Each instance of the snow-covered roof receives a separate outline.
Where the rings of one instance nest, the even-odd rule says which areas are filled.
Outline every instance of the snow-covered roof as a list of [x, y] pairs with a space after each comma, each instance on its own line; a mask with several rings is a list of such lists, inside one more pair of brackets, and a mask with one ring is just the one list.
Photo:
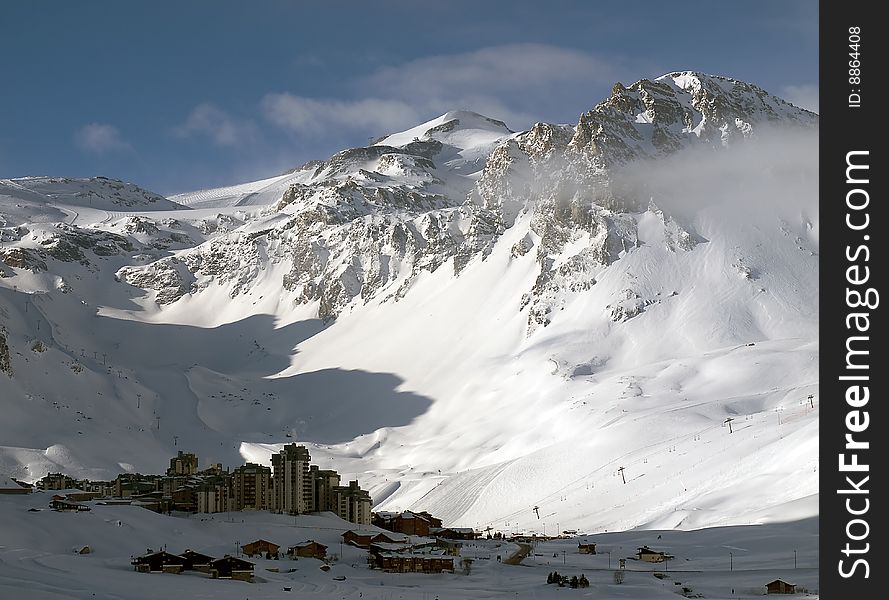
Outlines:
[[12, 477], [5, 475], [0, 475], [0, 489], [23, 489]]
[[313, 544], [317, 544], [318, 545], [326, 548], [327, 546], [318, 542], [314, 540], [307, 540], [300, 543], [290, 546], [290, 548], [300, 548], [309, 546]]

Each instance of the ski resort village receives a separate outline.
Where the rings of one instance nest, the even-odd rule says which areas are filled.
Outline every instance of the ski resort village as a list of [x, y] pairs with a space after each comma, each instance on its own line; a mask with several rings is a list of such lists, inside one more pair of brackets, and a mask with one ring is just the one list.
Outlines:
[[[656, 530], [614, 533], [550, 529], [550, 533], [444, 526], [442, 520], [425, 511], [371, 511], [372, 498], [353, 481], [341, 487], [338, 473], [311, 465], [307, 447], [289, 443], [271, 457], [271, 467], [248, 463], [230, 471], [217, 464], [200, 469], [196, 454], [179, 451], [162, 475], [121, 474], [111, 482], [79, 479], [51, 472], [32, 485], [8, 477], [0, 483], [0, 520], [5, 532], [14, 533], [13, 522], [28, 523], [28, 531], [48, 541], [54, 552], [10, 551], [0, 543], [4, 580], [16, 572], [36, 578], [44, 568], [57, 574], [44, 597], [159, 597], [282, 598], [286, 597], [460, 599], [488, 597], [560, 598], [573, 590], [581, 598], [590, 589], [607, 597], [743, 598], [775, 593], [809, 597], [809, 587], [817, 585], [817, 522], [804, 528], [761, 525], [689, 532]], [[92, 572], [104, 582], [100, 589], [113, 592], [98, 595], [84, 582]], [[0, 590], [15, 593], [4, 581]]]
[[[196, 113], [177, 127], [141, 112], [159, 105], [178, 115], [179, 89], [139, 84], [140, 105], [116, 111], [133, 126], [157, 128], [177, 163], [156, 176], [196, 177], [205, 150], [243, 154], [256, 169], [229, 168], [223, 177], [167, 189], [105, 176], [103, 161], [68, 170], [0, 174], [0, 600], [264, 600], [715, 599], [819, 597], [819, 312], [818, 116], [756, 83], [696, 70], [648, 71], [652, 62], [605, 61], [528, 43], [443, 59], [417, 57], [398, 86], [391, 68], [371, 73], [407, 94], [403, 100], [302, 98], [279, 90], [240, 101], [245, 117], [226, 116], [199, 90]], [[42, 64], [27, 84], [7, 75], [10, 90], [50, 81], [39, 103], [48, 114], [61, 90], [66, 110], [87, 109], [119, 91], [90, 76], [89, 95], [72, 100], [62, 74]], [[96, 122], [74, 138], [84, 156], [142, 162], [147, 147]], [[400, 52], [432, 51], [424, 12], [415, 46], [398, 42], [387, 22], [371, 35], [338, 31], [330, 39], [396, 43]], [[576, 98], [569, 112], [538, 114], [527, 90], [538, 79], [545, 80], [545, 102]], [[448, 74], [466, 62], [485, 74], [465, 95], [432, 101], [463, 81]], [[285, 20], [288, 29], [259, 43], [296, 44], [316, 29], [314, 20]], [[228, 37], [189, 46], [207, 53], [251, 50], [247, 39]], [[241, 89], [226, 79], [239, 58], [209, 70], [227, 82], [210, 96], [220, 104]], [[476, 87], [505, 76], [500, 100], [474, 104]], [[230, 2], [181, 33], [201, 37], [210, 21], [246, 3]], [[268, 163], [262, 134], [312, 156], [282, 152]], [[21, 56], [56, 42], [42, 33], [16, 47]], [[55, 61], [93, 40], [82, 35], [52, 52]], [[442, 23], [484, 11], [480, 4], [440, 15]], [[172, 38], [152, 32], [144, 48], [164, 52]], [[20, 152], [1, 134], [0, 164]], [[94, 3], [53, 3], [54, 9], [86, 11]], [[331, 4], [274, 2], [275, 10]], [[372, 81], [341, 85], [370, 95]], [[297, 124], [317, 137], [295, 144]], [[115, 57], [120, 48], [102, 42], [102, 56]], [[129, 32], [141, 19], [127, 18], [118, 29]], [[684, 23], [702, 10], [676, 11]], [[178, 71], [178, 57], [157, 71]], [[591, 10], [583, 26], [600, 22]], [[191, 65], [189, 81], [205, 70]]]

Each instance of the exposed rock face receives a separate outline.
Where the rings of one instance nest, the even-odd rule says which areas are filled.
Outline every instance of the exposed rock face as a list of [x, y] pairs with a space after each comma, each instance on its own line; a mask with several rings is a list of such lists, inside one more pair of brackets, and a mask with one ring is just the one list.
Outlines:
[[132, 251], [134, 247], [128, 239], [113, 233], [90, 229], [85, 229], [61, 223], [50, 226], [36, 227], [17, 242], [23, 245], [0, 249], [0, 257], [6, 266], [38, 272], [47, 270], [47, 260], [54, 259], [63, 262], [77, 262], [86, 267], [91, 266], [90, 254], [100, 257], [112, 256]]
[[44, 271], [48, 269], [45, 261], [41, 259], [37, 251], [27, 248], [12, 247], [0, 249], [0, 254], [4, 263], [8, 266], [33, 272]]
[[5, 333], [0, 329], [0, 371], [11, 377], [13, 376], [13, 371], [10, 360], [10, 353]]
[[[327, 160], [305, 165], [306, 182], [292, 185], [278, 202], [252, 223], [207, 223], [206, 230], [217, 235], [204, 244], [145, 266], [123, 268], [118, 274], [123, 281], [157, 291], [156, 302], [167, 303], [211, 285], [225, 284], [233, 296], [243, 293], [271, 271], [282, 273], [280, 285], [299, 303], [317, 303], [320, 319], [334, 318], [351, 305], [377, 298], [399, 300], [421, 271], [435, 271], [449, 263], [457, 276], [472, 259], [485, 260], [503, 233], [520, 226], [527, 232], [509, 247], [512, 260], [536, 260], [539, 275], [516, 309], [528, 309], [528, 332], [545, 325], [567, 296], [589, 290], [603, 270], [640, 246], [638, 224], [641, 214], [655, 212], [666, 248], [676, 253], [690, 250], [703, 239], [652, 203], [650, 196], [622, 183], [620, 170], [638, 161], [662, 157], [693, 147], [719, 149], [753, 136], [763, 123], [779, 122], [787, 126], [815, 126], [818, 117], [788, 104], [751, 84], [686, 71], [628, 85], [615, 84], [610, 97], [579, 117], [576, 127], [539, 123], [526, 132], [513, 134], [501, 123], [468, 113], [450, 113], [426, 130], [382, 138], [378, 145], [344, 150]], [[609, 306], [613, 321], [627, 320], [645, 309], [645, 301], [630, 291]], [[466, 147], [466, 122], [483, 128], [489, 146]], [[471, 178], [466, 176], [478, 159], [464, 159], [474, 152], [485, 159]]]
[[111, 256], [132, 251], [135, 247], [125, 238], [113, 233], [102, 231], [85, 229], [63, 224], [59, 224], [51, 235], [41, 240], [42, 251], [48, 256], [64, 262], [79, 262], [84, 265], [89, 265], [89, 260], [83, 251], [89, 251], [98, 256]]
[[28, 177], [6, 181], [8, 185], [66, 203], [99, 208], [130, 208], [143, 206], [147, 209], [167, 209], [177, 207], [174, 203], [159, 195], [141, 188], [134, 184], [102, 176], [87, 179], [60, 177]]

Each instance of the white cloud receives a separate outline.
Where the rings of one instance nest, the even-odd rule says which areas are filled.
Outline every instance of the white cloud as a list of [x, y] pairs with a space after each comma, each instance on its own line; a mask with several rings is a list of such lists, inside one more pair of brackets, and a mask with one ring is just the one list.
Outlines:
[[417, 111], [407, 103], [396, 99], [369, 98], [352, 101], [310, 98], [284, 93], [273, 93], [265, 96], [261, 102], [261, 108], [265, 116], [270, 122], [296, 133], [318, 136], [333, 131], [363, 131], [384, 132], [417, 123], [419, 117]]
[[590, 108], [606, 94], [613, 83], [632, 71], [613, 59], [608, 61], [580, 51], [539, 44], [513, 44], [485, 48], [460, 54], [426, 57], [395, 66], [386, 66], [350, 83], [361, 100], [324, 99], [281, 93], [267, 94], [260, 103], [265, 119], [298, 135], [320, 136], [352, 131], [380, 135], [407, 128], [450, 110], [472, 110], [504, 121], [515, 128], [528, 127], [538, 120], [566, 119], [573, 122], [579, 113]]
[[488, 95], [508, 93], [553, 93], [553, 85], [575, 84], [586, 82], [613, 83], [620, 73], [613, 63], [579, 51], [539, 44], [514, 44], [484, 48], [466, 53], [421, 58], [398, 66], [382, 68], [365, 79], [372, 88], [405, 97], [445, 98], [464, 95]]
[[816, 85], [802, 85], [798, 86], [790, 85], [782, 88], [780, 96], [786, 100], [797, 106], [817, 113], [819, 109], [819, 87]]
[[250, 143], [256, 140], [256, 127], [251, 121], [241, 121], [232, 117], [221, 109], [209, 103], [201, 103], [193, 109], [183, 124], [174, 129], [174, 134], [182, 138], [187, 138], [197, 134], [207, 136], [218, 146], [234, 146], [239, 144]]
[[124, 140], [119, 130], [115, 127], [107, 124], [94, 123], [90, 123], [75, 131], [74, 140], [78, 147], [86, 151], [98, 154], [101, 154], [112, 151], [128, 150], [132, 149], [131, 145]]
[[[579, 113], [592, 107], [614, 83], [631, 72], [614, 59], [606, 60], [581, 51], [539, 44], [511, 44], [485, 48], [461, 54], [427, 57], [396, 66], [382, 68], [361, 81], [361, 87], [369, 89], [379, 95], [388, 94], [407, 99], [430, 112], [439, 113], [454, 109], [470, 109], [505, 121], [517, 128], [527, 127], [537, 120], [569, 118], [573, 121]], [[637, 68], [634, 73], [645, 72]]]

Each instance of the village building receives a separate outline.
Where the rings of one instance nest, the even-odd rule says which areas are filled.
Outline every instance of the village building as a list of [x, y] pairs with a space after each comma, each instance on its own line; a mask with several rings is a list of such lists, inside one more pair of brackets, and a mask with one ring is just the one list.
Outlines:
[[66, 500], [77, 502], [85, 502], [93, 500], [100, 497], [100, 494], [96, 492], [85, 491], [79, 490], [66, 491], [63, 495]]
[[232, 490], [232, 496], [233, 502], [229, 510], [265, 510], [269, 508], [271, 469], [267, 467], [251, 463], [247, 463], [233, 471]]
[[462, 542], [454, 539], [440, 538], [436, 538], [435, 544], [435, 548], [439, 550], [443, 553], [450, 556], [460, 556], [463, 546]]
[[96, 494], [96, 497], [109, 497], [114, 495], [114, 481], [101, 481], [85, 480], [81, 482], [80, 488], [84, 491]]
[[371, 552], [368, 556], [368, 563], [370, 568], [395, 573], [431, 573], [454, 572], [454, 557], [439, 555], [402, 554], [390, 552]]
[[194, 551], [190, 549], [187, 549], [179, 555], [184, 561], [182, 569], [185, 570], [191, 570], [200, 572], [209, 573], [211, 568], [211, 563], [215, 559], [211, 556]]
[[193, 475], [197, 473], [198, 469], [198, 457], [193, 453], [186, 453], [179, 451], [176, 456], [170, 460], [170, 465], [166, 472], [168, 476], [181, 475]]
[[322, 470], [316, 465], [310, 465], [309, 478], [312, 491], [312, 496], [310, 506], [310, 510], [316, 512], [327, 511], [336, 512], [336, 508], [333, 493], [334, 488], [339, 487], [341, 479], [338, 473], [333, 470]]
[[766, 584], [767, 594], [796, 594], [796, 588], [795, 584], [788, 583], [780, 579], [776, 579]]
[[129, 498], [130, 504], [149, 510], [160, 513], [169, 513], [172, 509], [172, 498], [164, 498], [162, 492], [158, 491], [154, 491], [149, 493], [134, 495]]
[[227, 555], [222, 558], [215, 560], [210, 563], [210, 568], [209, 573], [211, 578], [230, 579], [249, 581], [253, 581], [254, 563]]
[[229, 474], [227, 469], [223, 469], [222, 463], [214, 463], [209, 466], [202, 471], [198, 471], [197, 475], [206, 476], [221, 476]]
[[61, 473], [49, 473], [37, 482], [37, 488], [44, 490], [53, 490], [76, 489], [76, 480]]
[[150, 493], [161, 490], [162, 477], [157, 475], [144, 475], [137, 473], [125, 473], [118, 475], [114, 482], [114, 496], [121, 498], [132, 497]]
[[289, 514], [303, 514], [310, 511], [312, 507], [313, 491], [309, 475], [309, 467], [310, 455], [308, 450], [305, 446], [293, 444], [286, 444], [279, 453], [273, 454], [271, 458], [273, 473], [271, 485], [271, 510]]
[[463, 528], [451, 527], [447, 528], [437, 527], [430, 527], [428, 534], [429, 536], [452, 540], [473, 540], [478, 538], [479, 534], [472, 528]]
[[442, 529], [442, 522], [425, 511], [421, 512], [404, 511], [400, 513], [386, 512], [379, 512], [374, 514], [373, 524], [393, 532], [409, 535], [430, 536], [433, 529]]
[[349, 486], [337, 486], [332, 489], [332, 495], [334, 500], [335, 512], [339, 517], [347, 521], [359, 524], [371, 524], [371, 511], [372, 501], [368, 492], [359, 488], [358, 481], [354, 480], [349, 482]]
[[183, 485], [173, 491], [169, 499], [169, 510], [175, 510], [187, 512], [197, 512], [197, 487], [194, 485]]
[[69, 500], [64, 496], [58, 495], [54, 495], [50, 503], [50, 507], [56, 511], [61, 511], [82, 512], [91, 511], [90, 507], [75, 501]]
[[149, 550], [147, 554], [134, 558], [131, 562], [137, 572], [146, 573], [178, 573], [182, 571], [186, 561], [183, 557], [169, 553], [165, 551], [153, 552]]
[[405, 539], [396, 539], [396, 537], [388, 535], [384, 533], [365, 533], [357, 532], [352, 529], [342, 534], [343, 542], [350, 545], [364, 549], [368, 549], [372, 543], [399, 543], [405, 541]]
[[597, 554], [596, 549], [596, 543], [578, 543], [578, 552], [581, 554], [589, 554], [593, 555]]
[[260, 539], [253, 542], [246, 544], [241, 547], [242, 552], [249, 557], [258, 556], [273, 556], [278, 555], [280, 546], [264, 539]]
[[640, 560], [651, 563], [660, 563], [672, 559], [673, 557], [661, 551], [656, 551], [651, 549], [647, 546], [644, 546], [637, 549], [637, 558]]
[[327, 546], [319, 543], [313, 540], [308, 540], [299, 544], [289, 547], [287, 553], [288, 557], [293, 558], [299, 557], [304, 558], [314, 558], [324, 560], [327, 554]]
[[196, 501], [197, 506], [196, 511], [202, 513], [213, 513], [226, 512], [229, 510], [231, 491], [231, 478], [226, 476], [211, 476], [203, 479], [197, 487], [195, 491]]
[[166, 476], [161, 479], [161, 488], [160, 490], [165, 497], [172, 497], [174, 491], [186, 485], [191, 481], [191, 477], [182, 475], [177, 475], [175, 476]]

